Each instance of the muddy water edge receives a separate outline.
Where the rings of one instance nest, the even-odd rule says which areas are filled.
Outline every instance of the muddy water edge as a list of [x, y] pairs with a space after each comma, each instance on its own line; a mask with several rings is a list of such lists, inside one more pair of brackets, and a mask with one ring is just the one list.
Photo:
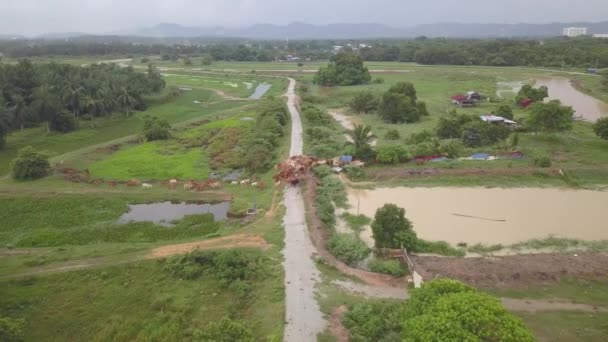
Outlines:
[[358, 206], [360, 213], [372, 218], [377, 209], [387, 203], [393, 203], [405, 209], [407, 216], [412, 222], [419, 237], [429, 240], [443, 240], [454, 246], [463, 242], [469, 244], [512, 244], [533, 239], [542, 239], [551, 236], [584, 240], [608, 240], [608, 212], [604, 209], [608, 200], [608, 192], [602, 191], [550, 189], [540, 188], [493, 189], [481, 188], [418, 188], [398, 187], [369, 190], [349, 189], [348, 194], [351, 211], [356, 214]]

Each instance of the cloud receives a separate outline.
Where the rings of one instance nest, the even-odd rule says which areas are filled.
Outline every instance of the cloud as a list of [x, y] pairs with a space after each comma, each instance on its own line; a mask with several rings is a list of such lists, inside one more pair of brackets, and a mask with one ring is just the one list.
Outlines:
[[571, 0], [430, 0], [423, 1], [399, 0], [310, 0], [304, 1], [284, 0], [122, 0], [0, 0], [0, 34], [36, 34], [50, 32], [70, 32], [104, 33], [156, 24], [162, 22], [201, 26], [245, 26], [257, 23], [267, 23], [284, 24], [296, 21], [318, 24], [353, 22], [382, 23], [402, 27], [425, 23], [449, 22], [486, 22], [503, 23], [569, 21], [598, 21], [608, 19], [608, 0], [588, 0], [579, 6], [573, 6]]

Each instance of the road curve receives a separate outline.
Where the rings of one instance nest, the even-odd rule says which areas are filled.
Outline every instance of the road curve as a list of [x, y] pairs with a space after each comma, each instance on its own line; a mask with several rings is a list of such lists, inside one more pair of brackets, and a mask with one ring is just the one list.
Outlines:
[[[316, 341], [318, 334], [325, 330], [327, 323], [315, 298], [316, 286], [320, 279], [320, 274], [313, 259], [317, 251], [313, 245], [306, 224], [304, 203], [300, 189], [296, 187], [288, 187], [285, 192], [284, 203], [286, 210], [284, 221], [285, 235], [284, 259], [286, 298], [286, 322], [283, 341], [294, 342]], [[287, 94], [287, 102], [292, 124], [290, 156], [301, 155], [303, 143], [302, 138], [302, 126], [300, 116], [297, 107], [297, 97], [295, 93], [295, 80], [290, 78]]]

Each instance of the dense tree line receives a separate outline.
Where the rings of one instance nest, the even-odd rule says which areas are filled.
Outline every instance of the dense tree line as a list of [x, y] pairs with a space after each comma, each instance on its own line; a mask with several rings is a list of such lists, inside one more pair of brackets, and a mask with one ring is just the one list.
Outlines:
[[121, 68], [113, 64], [97, 64], [84, 67], [53, 63], [43, 64], [34, 64], [27, 60], [22, 60], [15, 64], [0, 64], [0, 138], [4, 132], [45, 123], [48, 131], [66, 132], [75, 129], [77, 118], [87, 119], [108, 115], [117, 110], [123, 111], [126, 115], [130, 115], [132, 110], [142, 110], [146, 108], [145, 96], [160, 91], [166, 86], [160, 74], [152, 65], [146, 73], [137, 72], [131, 68]]
[[[412, 62], [426, 64], [508, 66], [589, 67], [608, 68], [608, 40], [587, 37], [535, 39], [447, 39], [439, 38], [429, 39], [423, 37], [410, 40], [347, 40], [291, 41], [287, 43], [283, 41], [250, 41], [238, 40], [207, 41], [200, 39], [192, 39], [187, 43], [164, 44], [152, 39], [139, 38], [136, 44], [135, 40], [110, 38], [88, 39], [83, 38], [66, 41], [21, 40], [11, 41], [0, 41], [0, 52], [12, 57], [43, 56], [55, 55], [62, 56], [110, 55], [140, 55], [197, 56], [210, 55], [214, 60], [237, 61], [269, 61], [292, 54], [304, 59], [329, 59], [333, 54], [334, 46], [341, 46], [343, 52], [357, 52], [364, 61], [391, 61]], [[358, 49], [359, 43], [365, 43], [364, 47]], [[168, 40], [174, 42], [180, 40]]]

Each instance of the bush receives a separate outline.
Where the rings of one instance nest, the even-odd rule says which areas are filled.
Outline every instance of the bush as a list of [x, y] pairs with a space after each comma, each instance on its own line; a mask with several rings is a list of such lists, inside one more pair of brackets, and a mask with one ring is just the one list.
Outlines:
[[407, 249], [413, 250], [418, 239], [411, 223], [405, 216], [405, 210], [393, 204], [386, 204], [377, 210], [371, 226], [376, 248], [399, 248], [403, 245]]
[[413, 133], [406, 139], [406, 143], [412, 145], [413, 145], [429, 141], [430, 140], [435, 136], [430, 132], [426, 130], [422, 131], [417, 133]]
[[143, 135], [147, 141], [166, 140], [171, 137], [170, 129], [171, 127], [169, 123], [166, 120], [157, 118], [156, 116], [148, 116], [144, 118]]
[[502, 105], [497, 108], [496, 115], [499, 116], [512, 120], [513, 118], [513, 113], [512, 108], [508, 105]]
[[476, 119], [478, 120], [480, 119], [473, 116], [461, 114], [457, 114], [456, 111], [452, 111], [451, 113], [445, 116], [440, 117], [439, 121], [436, 127], [436, 132], [437, 136], [441, 139], [457, 139], [462, 138], [463, 134], [463, 126], [468, 123]]
[[328, 243], [328, 249], [333, 255], [341, 261], [350, 265], [354, 265], [368, 256], [370, 252], [365, 243], [353, 234], [334, 234]]
[[572, 126], [574, 111], [570, 106], [562, 106], [560, 100], [552, 100], [547, 103], [539, 102], [533, 104], [529, 109], [529, 116], [526, 121], [526, 125], [531, 131], [552, 132], [562, 132], [571, 130]]
[[486, 123], [480, 120], [476, 120], [465, 124], [462, 128], [462, 140], [465, 146], [470, 147], [478, 147], [492, 145], [507, 138], [510, 134], [510, 130], [508, 127], [501, 125], [497, 125]]
[[402, 342], [401, 334], [403, 321], [401, 315], [403, 303], [392, 301], [380, 301], [382, 302], [364, 303], [359, 303], [352, 305], [344, 316], [343, 323], [350, 331], [352, 341], [369, 342]]
[[368, 91], [362, 91], [354, 95], [352, 99], [349, 104], [350, 109], [354, 112], [367, 114], [377, 109], [379, 104], [379, 100], [372, 92]]
[[347, 166], [344, 168], [345, 170], [346, 175], [350, 180], [355, 181], [361, 180], [365, 178], [365, 173], [364, 169], [360, 167], [351, 166]]
[[18, 151], [18, 157], [11, 162], [12, 175], [15, 180], [34, 180], [45, 176], [48, 174], [50, 167], [47, 154], [39, 152], [30, 146], [27, 146]]
[[72, 113], [65, 112], [61, 112], [54, 116], [51, 120], [49, 124], [50, 129], [57, 132], [65, 133], [73, 131], [77, 129], [77, 122]]
[[203, 341], [224, 342], [240, 341], [247, 342], [251, 342], [255, 341], [251, 330], [241, 322], [232, 320], [226, 317], [217, 322], [212, 322], [208, 324], [201, 330], [196, 330], [193, 337], [197, 340]]
[[498, 299], [489, 295], [479, 292], [472, 288], [457, 281], [446, 279], [438, 279], [425, 283], [421, 288], [411, 290], [411, 295], [405, 306], [403, 313], [404, 320], [402, 339], [409, 341], [504, 341], [523, 342], [534, 341], [533, 336], [520, 319], [506, 311]]
[[406, 269], [402, 263], [397, 260], [388, 260], [372, 259], [368, 265], [369, 269], [373, 272], [391, 275], [397, 277], [403, 277], [406, 273]]
[[141, 64], [145, 64], [150, 62], [149, 58], [144, 57], [144, 59], [143, 57], [140, 61]]
[[388, 140], [399, 140], [401, 137], [399, 131], [395, 129], [391, 129], [386, 133], [385, 138]]
[[550, 157], [546, 156], [538, 156], [540, 157], [535, 157], [532, 162], [534, 166], [545, 168], [551, 167], [552, 163]]
[[407, 161], [410, 157], [406, 148], [398, 145], [388, 145], [382, 146], [377, 148], [376, 155], [376, 160], [381, 163], [386, 164], [395, 164]]
[[593, 129], [596, 135], [601, 138], [605, 140], [608, 140], [608, 117], [605, 117], [600, 119], [593, 125]]
[[380, 77], [377, 77], [373, 79], [372, 83], [377, 84], [383, 84], [385, 83], [385, 79]]

